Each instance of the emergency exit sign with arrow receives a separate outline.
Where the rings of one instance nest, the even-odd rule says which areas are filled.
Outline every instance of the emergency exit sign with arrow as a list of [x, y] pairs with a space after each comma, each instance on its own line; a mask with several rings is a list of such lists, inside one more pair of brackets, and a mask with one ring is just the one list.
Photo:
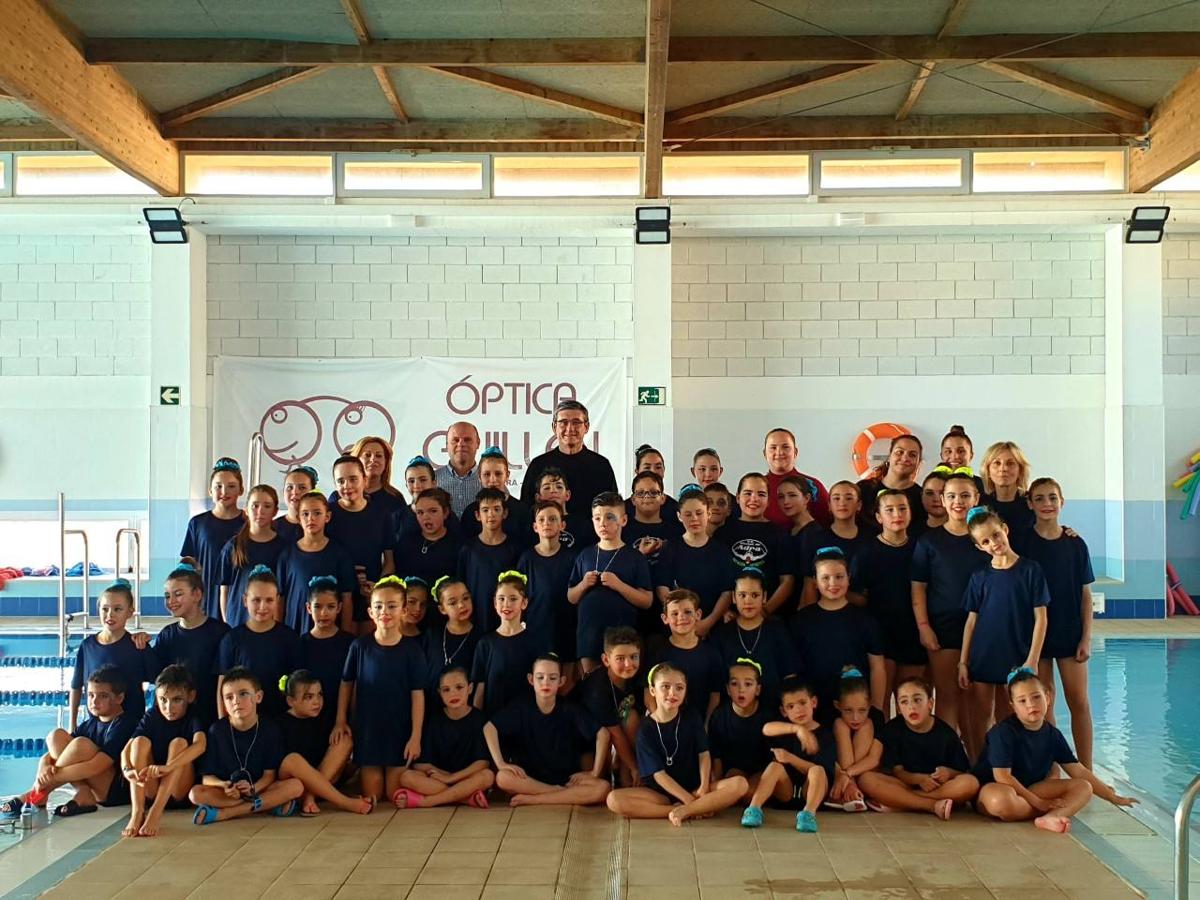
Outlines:
[[174, 406], [178, 406], [180, 402], [180, 390], [179, 386], [161, 386], [159, 393], [160, 405]]

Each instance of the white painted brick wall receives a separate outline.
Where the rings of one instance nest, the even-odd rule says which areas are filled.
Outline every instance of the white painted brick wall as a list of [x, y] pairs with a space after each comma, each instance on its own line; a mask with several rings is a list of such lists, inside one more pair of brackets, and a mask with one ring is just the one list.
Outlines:
[[1173, 236], [1169, 234], [1163, 240], [1164, 273], [1163, 288], [1164, 374], [1200, 374], [1200, 237], [1189, 235]]
[[[214, 355], [328, 357], [486, 356], [490, 357], [631, 356], [633, 331], [632, 245], [628, 239], [335, 237], [238, 235], [209, 239], [208, 269], [209, 372]], [[721, 332], [731, 357], [745, 357], [746, 336]]]
[[[869, 375], [1103, 373], [1103, 238], [1095, 234], [975, 235], [712, 239], [680, 239], [673, 244], [672, 316], [675, 334], [673, 369], [676, 375]], [[1200, 372], [1200, 298], [1181, 306], [1194, 312], [1194, 330], [1176, 325], [1177, 337], [1195, 342], [1174, 344], [1177, 353], [1192, 353]], [[1194, 275], [1179, 273], [1192, 297], [1200, 297], [1200, 243], [1180, 257], [1195, 269]]]
[[150, 323], [150, 245], [142, 235], [0, 235], [0, 376], [100, 376], [148, 374]]

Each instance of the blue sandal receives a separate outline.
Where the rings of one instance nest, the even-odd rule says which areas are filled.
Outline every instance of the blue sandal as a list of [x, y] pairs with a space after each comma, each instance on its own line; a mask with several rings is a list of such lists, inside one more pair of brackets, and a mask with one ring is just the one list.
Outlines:
[[271, 811], [273, 816], [280, 817], [290, 817], [296, 814], [299, 807], [298, 800], [292, 799], [281, 805], [274, 807]]
[[200, 826], [211, 824], [218, 820], [219, 810], [215, 807], [208, 805], [198, 805], [193, 816], [193, 824]]
[[796, 817], [796, 831], [804, 833], [817, 833], [818, 829], [816, 817], [811, 811], [805, 810], [801, 810]]
[[762, 826], [764, 821], [763, 811], [760, 807], [752, 806], [748, 806], [743, 813], [741, 820], [742, 827], [753, 828], [757, 828]]

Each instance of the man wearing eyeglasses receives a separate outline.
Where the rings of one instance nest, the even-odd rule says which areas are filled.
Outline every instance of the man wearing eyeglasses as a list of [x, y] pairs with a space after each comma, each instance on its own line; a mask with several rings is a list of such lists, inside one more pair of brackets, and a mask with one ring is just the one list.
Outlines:
[[600, 493], [618, 491], [613, 469], [606, 457], [587, 448], [584, 443], [590, 424], [586, 407], [577, 400], [564, 400], [555, 406], [552, 422], [557, 443], [556, 447], [536, 457], [530, 462], [522, 481], [521, 500], [532, 508], [541, 474], [548, 467], [558, 468], [565, 474], [570, 492], [567, 508], [568, 525], [576, 536], [578, 549], [580, 543], [587, 545], [597, 541], [593, 531], [588, 525], [591, 517], [591, 500]]

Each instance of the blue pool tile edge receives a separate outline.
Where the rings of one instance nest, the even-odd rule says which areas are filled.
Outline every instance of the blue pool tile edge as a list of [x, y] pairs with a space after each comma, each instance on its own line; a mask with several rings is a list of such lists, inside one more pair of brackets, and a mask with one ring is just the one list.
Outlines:
[[65, 853], [62, 857], [27, 879], [8, 892], [0, 896], [0, 900], [32, 900], [49, 890], [118, 841], [121, 837], [121, 832], [127, 820], [120, 816], [116, 821], [72, 850]]

